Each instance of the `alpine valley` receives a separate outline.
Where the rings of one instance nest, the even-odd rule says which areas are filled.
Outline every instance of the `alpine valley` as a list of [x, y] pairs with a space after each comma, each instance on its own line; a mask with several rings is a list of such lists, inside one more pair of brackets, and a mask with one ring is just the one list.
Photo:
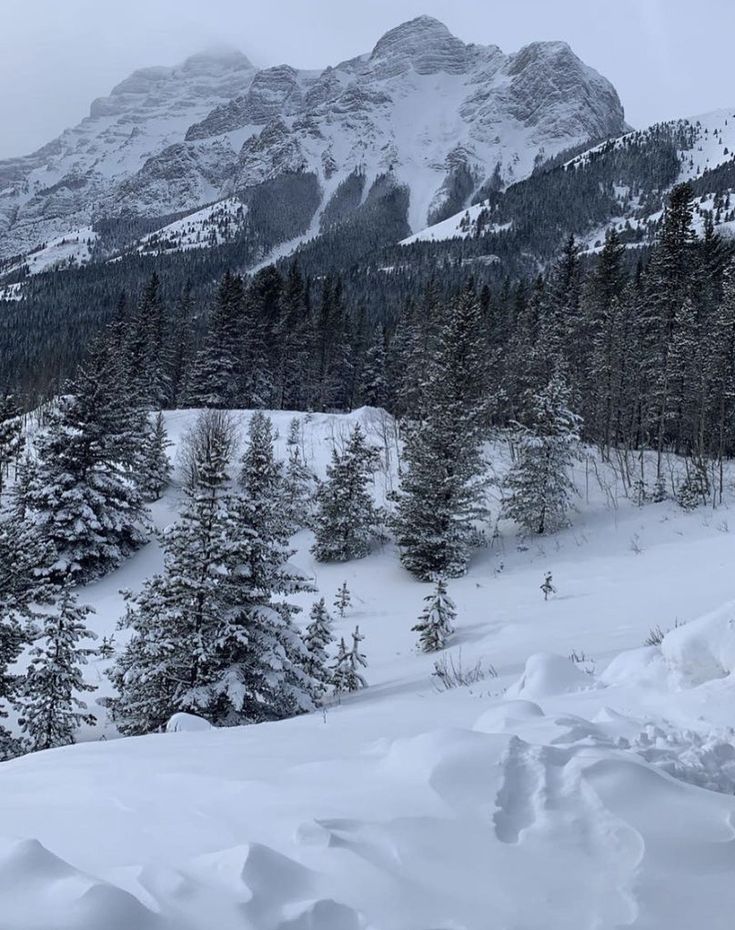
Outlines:
[[[87, 118], [33, 154], [0, 162], [0, 930], [732, 930], [735, 908], [735, 537], [729, 526], [735, 491], [735, 108], [632, 130], [614, 87], [562, 42], [535, 42], [514, 53], [461, 41], [436, 19], [423, 15], [385, 33], [369, 52], [320, 70], [255, 66], [240, 52], [222, 49], [136, 72], [92, 104]], [[202, 27], [227, 5], [232, 34], [247, 27], [256, 5], [234, 0], [176, 0], [176, 16], [197, 9]], [[137, 43], [165, 4], [125, 0]], [[465, 2], [480, 23], [521, 16], [521, 5]], [[74, 19], [66, 2], [73, 40], [87, 49], [92, 17]], [[36, 69], [47, 22], [36, 21], [33, 47], [17, 49]], [[318, 30], [331, 0], [311, 0], [305, 15]], [[538, 9], [591, 8], [589, 0], [533, 3]], [[691, 24], [706, 22], [702, 9], [687, 11], [687, 49]], [[635, 30], [615, 9], [623, 45]], [[269, 23], [280, 43], [293, 21]], [[20, 3], [2, 26], [23, 23]], [[70, 64], [75, 44], [57, 43]], [[671, 2], [657, 24], [668, 31]]]

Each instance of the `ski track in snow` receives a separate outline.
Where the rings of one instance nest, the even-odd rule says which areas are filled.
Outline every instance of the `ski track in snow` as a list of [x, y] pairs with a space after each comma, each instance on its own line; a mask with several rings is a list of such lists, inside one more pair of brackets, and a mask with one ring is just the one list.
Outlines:
[[[166, 734], [121, 740], [86, 731], [81, 745], [23, 757], [0, 765], [0, 930], [436, 930], [694, 930], [730, 930], [735, 902], [735, 735], [733, 731], [735, 631], [731, 573], [735, 544], [725, 525], [728, 511], [685, 514], [668, 504], [636, 509], [621, 500], [606, 508], [607, 493], [591, 485], [572, 530], [519, 548], [509, 526], [450, 589], [458, 607], [458, 629], [451, 651], [470, 669], [478, 658], [497, 667], [499, 677], [440, 694], [431, 676], [434, 657], [417, 655], [412, 631], [426, 589], [403, 573], [390, 546], [359, 562], [317, 566], [308, 554], [309, 534], [299, 534], [297, 562], [313, 575], [328, 604], [346, 579], [354, 604], [334, 627], [339, 636], [359, 623], [366, 636], [369, 689], [322, 712], [274, 724], [225, 730], [196, 728], [182, 719]], [[367, 408], [347, 416], [301, 415], [305, 457], [322, 473], [332, 449], [360, 419], [369, 438], [390, 454], [390, 468], [375, 477], [375, 496], [382, 501], [395, 482], [396, 449], [389, 419]], [[100, 633], [111, 634], [124, 607], [120, 588], [136, 589], [160, 564], [160, 551], [152, 543], [110, 576], [85, 588], [82, 599], [98, 608], [92, 619]], [[152, 513], [159, 528], [175, 519], [178, 491], [175, 484]], [[170, 437], [177, 445], [196, 414], [180, 410], [166, 415]], [[675, 619], [687, 622], [668, 634], [659, 648], [640, 646], [651, 626], [672, 627]], [[537, 588], [549, 569], [560, 593], [545, 604]], [[291, 413], [273, 414], [282, 457]], [[105, 693], [104, 662], [95, 662], [87, 674]], [[501, 470], [506, 452], [497, 446], [492, 459]], [[567, 658], [572, 649], [592, 656], [576, 663]], [[580, 465], [577, 486], [585, 488], [585, 467]], [[635, 534], [641, 554], [629, 547]]]

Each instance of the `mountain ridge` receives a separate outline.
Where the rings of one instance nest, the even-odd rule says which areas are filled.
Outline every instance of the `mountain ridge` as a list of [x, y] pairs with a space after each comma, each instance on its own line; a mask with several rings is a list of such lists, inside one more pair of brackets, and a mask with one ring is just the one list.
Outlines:
[[[513, 231], [529, 223], [528, 202], [553, 202], [566, 175], [566, 186], [581, 196], [586, 190], [588, 207], [598, 207], [579, 214], [567, 204], [565, 210], [557, 210], [552, 224], [559, 229], [556, 245], [560, 245], [565, 235], [574, 234], [585, 251], [599, 251], [607, 232], [614, 229], [624, 243], [629, 246], [648, 245], [655, 239], [663, 217], [665, 203], [674, 185], [689, 182], [695, 195], [695, 231], [701, 234], [709, 218], [715, 230], [725, 237], [735, 238], [735, 212], [731, 207], [730, 196], [735, 190], [735, 107], [662, 122], [606, 141], [560, 162], [543, 177], [533, 176], [506, 191], [482, 201], [410, 236], [400, 244], [489, 237]], [[592, 191], [592, 175], [601, 190]]]
[[[89, 116], [32, 155], [0, 162], [0, 259], [27, 253], [42, 244], [110, 218], [168, 216], [195, 211], [207, 204], [237, 196], [246, 205], [259, 186], [295, 175], [314, 175], [299, 195], [299, 223], [278, 232], [284, 242], [314, 229], [341, 185], [356, 173], [366, 175], [365, 194], [384, 175], [408, 191], [407, 231], [414, 231], [464, 205], [486, 183], [505, 185], [530, 174], [536, 164], [572, 145], [612, 137], [626, 129], [623, 108], [612, 84], [576, 57], [566, 42], [533, 43], [508, 56], [497, 47], [464, 43], [433, 17], [422, 16], [387, 31], [367, 53], [321, 70], [299, 70], [285, 64], [257, 70], [240, 51], [195, 54], [178, 66], [139, 69], [91, 104]], [[278, 243], [258, 229], [265, 249]]]

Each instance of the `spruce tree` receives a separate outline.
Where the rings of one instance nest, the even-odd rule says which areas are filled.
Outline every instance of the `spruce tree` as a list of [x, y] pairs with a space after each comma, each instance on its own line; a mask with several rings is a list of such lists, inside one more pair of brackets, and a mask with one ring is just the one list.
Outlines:
[[19, 750], [19, 743], [2, 723], [8, 716], [9, 709], [15, 705], [20, 680], [13, 668], [27, 640], [27, 631], [24, 627], [17, 612], [9, 610], [5, 605], [0, 604], [0, 761], [4, 761], [18, 754]]
[[138, 734], [161, 729], [175, 711], [205, 713], [209, 703], [207, 688], [211, 681], [209, 666], [221, 619], [228, 612], [234, 610], [228, 561], [231, 545], [231, 498], [227, 471], [232, 447], [231, 424], [223, 413], [204, 414], [188, 441], [193, 448], [196, 469], [184, 489], [184, 504], [180, 517], [161, 539], [164, 555], [164, 571], [148, 580], [138, 596], [129, 596], [129, 607], [121, 624], [133, 631], [130, 639], [110, 674], [119, 694], [113, 704], [115, 720], [123, 734]]
[[36, 523], [44, 537], [55, 549], [54, 575], [64, 580], [87, 581], [112, 569], [146, 540], [141, 529], [145, 514], [138, 481], [145, 418], [137, 407], [129, 407], [117, 393], [115, 381], [110, 381], [105, 349], [97, 346], [80, 370], [68, 393], [57, 397], [48, 410], [44, 428], [35, 440], [37, 459], [27, 480], [23, 502], [28, 518]]
[[548, 572], [545, 575], [543, 583], [539, 586], [544, 596], [544, 600], [548, 601], [549, 596], [556, 593], [557, 590], [553, 583], [552, 573]]
[[304, 642], [307, 652], [307, 670], [311, 678], [319, 684], [322, 694], [330, 676], [327, 668], [328, 658], [328, 649], [333, 641], [332, 622], [324, 600], [326, 599], [322, 598], [313, 604], [310, 614], [310, 621], [305, 631]]
[[580, 418], [568, 409], [568, 390], [562, 376], [558, 373], [553, 376], [546, 389], [533, 397], [528, 424], [516, 427], [517, 457], [503, 483], [506, 496], [503, 505], [503, 515], [514, 520], [527, 532], [541, 534], [553, 531], [567, 525], [571, 499], [575, 490], [569, 471], [578, 454]]
[[395, 512], [391, 520], [403, 565], [418, 578], [429, 581], [437, 575], [452, 577], [465, 573], [475, 533], [475, 523], [485, 516], [484, 496], [485, 488], [482, 446], [487, 417], [484, 392], [484, 362], [479, 305], [473, 293], [466, 291], [450, 310], [439, 335], [437, 348], [423, 390], [420, 419], [409, 427], [405, 445], [403, 474]]
[[[195, 441], [196, 461], [192, 480], [185, 486], [185, 502], [181, 517], [163, 539], [164, 571], [147, 582], [141, 594], [131, 600], [125, 622], [134, 634], [111, 674], [120, 694], [114, 706], [119, 727], [128, 734], [160, 729], [177, 710], [201, 714], [220, 726], [280, 718], [312, 709], [315, 686], [307, 671], [307, 651], [293, 622], [295, 607], [277, 596], [310, 589], [308, 582], [287, 563], [291, 554], [282, 538], [279, 520], [258, 496], [256, 485], [249, 479], [241, 494], [234, 493], [227, 473], [232, 446], [230, 420], [218, 410], [205, 413]], [[253, 463], [263, 450], [251, 450]]]
[[[138, 304], [132, 313], [123, 319], [124, 334], [121, 347], [124, 354], [122, 358], [113, 358], [114, 363], [122, 369], [132, 396], [146, 409], [166, 407], [171, 398], [171, 367], [170, 346], [168, 340], [166, 311], [161, 294], [161, 282], [155, 271], [148, 281]], [[111, 348], [118, 349], [118, 340], [114, 338]]]
[[55, 552], [34, 523], [11, 513], [6, 519], [0, 519], [0, 611], [12, 612], [18, 611], [30, 618], [32, 603], [45, 603], [53, 595], [53, 587], [49, 580], [49, 567], [55, 558]]
[[351, 604], [351, 594], [347, 586], [347, 582], [345, 581], [338, 590], [334, 603], [334, 607], [338, 610], [341, 618], [344, 618], [345, 612]]
[[377, 466], [377, 451], [367, 444], [360, 425], [356, 424], [344, 451], [340, 453], [333, 449], [331, 463], [328, 467], [326, 480], [319, 490], [317, 497], [317, 513], [315, 521], [315, 541], [311, 551], [317, 560], [322, 562], [343, 561], [362, 558], [369, 554], [376, 532], [378, 515], [367, 486]]
[[693, 282], [692, 265], [694, 254], [693, 208], [692, 204], [693, 192], [690, 184], [686, 183], [676, 186], [672, 191], [665, 214], [659, 246], [654, 253], [648, 273], [645, 330], [645, 362], [651, 399], [650, 424], [651, 437], [657, 452], [657, 474], [662, 475], [663, 455], [674, 410], [676, 406], [675, 385], [675, 356], [671, 351], [684, 307], [690, 297]]
[[240, 405], [244, 375], [243, 342], [245, 331], [244, 289], [241, 277], [227, 272], [223, 278], [218, 290], [214, 306], [210, 314], [208, 332], [203, 344], [196, 357], [188, 378], [184, 402], [193, 407], [226, 408]]
[[454, 621], [456, 617], [456, 609], [453, 601], [447, 592], [447, 581], [441, 577], [436, 580], [434, 590], [424, 598], [425, 605], [418, 622], [412, 629], [419, 634], [419, 648], [426, 653], [438, 651], [445, 647], [449, 638], [454, 631]]
[[0, 396], [0, 497], [1, 499], [8, 478], [11, 464], [19, 458], [24, 444], [22, 428], [22, 422], [19, 409], [12, 395]]
[[578, 335], [578, 354], [583, 360], [577, 369], [577, 382], [585, 416], [585, 427], [599, 437], [603, 450], [609, 450], [614, 440], [620, 438], [622, 397], [621, 370], [630, 347], [631, 334], [625, 325], [625, 302], [624, 247], [613, 229], [608, 234], [597, 266], [589, 281], [582, 303], [583, 326]]
[[308, 398], [308, 365], [311, 346], [311, 333], [306, 284], [295, 261], [289, 268], [279, 301], [279, 318], [274, 330], [275, 355], [273, 364], [275, 404], [280, 410], [302, 410]]
[[20, 744], [1, 723], [8, 715], [8, 709], [16, 704], [21, 677], [12, 670], [21, 652], [32, 638], [39, 609], [52, 598], [53, 586], [48, 583], [47, 568], [53, 560], [52, 552], [33, 524], [14, 514], [0, 521], [0, 760], [14, 756], [20, 751]]
[[676, 498], [678, 503], [684, 510], [691, 511], [703, 504], [707, 503], [710, 487], [706, 466], [703, 461], [687, 462], [687, 473], [676, 489]]
[[581, 328], [580, 309], [582, 278], [579, 247], [574, 236], [570, 235], [565, 243], [563, 250], [549, 277], [548, 298], [541, 324], [540, 337], [545, 357], [545, 373], [548, 380], [556, 365], [565, 364], [570, 370], [577, 371], [585, 364], [579, 355], [580, 348], [578, 336]]
[[277, 405], [278, 350], [273, 351], [276, 338], [274, 334], [282, 317], [283, 279], [275, 266], [268, 266], [255, 274], [246, 293], [244, 302], [245, 312], [243, 325], [242, 372], [241, 388], [242, 406], [249, 408], [267, 408]]
[[139, 484], [144, 498], [148, 503], [159, 499], [170, 480], [171, 472], [171, 463], [166, 451], [172, 444], [168, 439], [163, 414], [160, 410], [147, 425], [141, 459], [141, 471], [139, 477]]
[[371, 344], [365, 354], [365, 360], [361, 374], [359, 396], [361, 405], [376, 407], [385, 407], [388, 401], [388, 384], [386, 376], [387, 357], [385, 347], [385, 335], [381, 327], [376, 333]]
[[182, 406], [187, 394], [187, 379], [192, 370], [195, 354], [194, 302], [192, 296], [191, 282], [187, 281], [175, 309], [171, 323], [170, 380], [170, 399], [172, 408]]
[[30, 652], [31, 660], [21, 685], [17, 702], [24, 747], [30, 751], [43, 750], [73, 743], [76, 729], [83, 723], [94, 725], [95, 717], [87, 712], [87, 706], [77, 695], [81, 693], [93, 691], [95, 687], [85, 682], [82, 669], [96, 649], [80, 645], [83, 640], [96, 639], [96, 635], [85, 626], [86, 617], [93, 612], [90, 607], [79, 606], [70, 587], [66, 585], [55, 609], [44, 615], [42, 628]]
[[713, 314], [708, 366], [712, 385], [713, 408], [711, 413], [713, 438], [713, 451], [718, 463], [718, 496], [721, 503], [724, 495], [725, 473], [725, 458], [735, 450], [735, 437], [732, 432], [735, 421], [735, 261], [731, 261], [725, 268], [721, 298]]
[[341, 282], [330, 275], [323, 282], [320, 304], [313, 321], [312, 344], [314, 348], [313, 394], [311, 405], [318, 410], [345, 410], [345, 395], [344, 384], [351, 362], [346, 330], [346, 317]]
[[364, 636], [360, 634], [358, 626], [352, 634], [352, 648], [348, 650], [344, 638], [341, 638], [337, 655], [332, 668], [332, 676], [331, 681], [336, 695], [355, 692], [367, 686], [367, 682], [359, 669], [367, 667], [366, 657], [360, 650], [360, 643], [364, 640]]
[[300, 432], [300, 422], [297, 417], [291, 421], [287, 443], [287, 460], [283, 478], [283, 502], [290, 536], [304, 528], [310, 528], [313, 522], [314, 510], [314, 501], [317, 485], [316, 477], [304, 460], [299, 442]]
[[277, 538], [283, 545], [289, 536], [285, 511], [283, 465], [275, 458], [273, 425], [269, 417], [257, 410], [251, 417], [248, 426], [248, 442], [242, 461], [239, 484], [251, 510], [250, 522], [256, 535], [264, 539]]
[[[295, 551], [288, 546], [289, 527], [284, 503], [282, 465], [275, 460], [272, 424], [268, 417], [258, 412], [250, 420], [248, 446], [243, 457], [239, 492], [234, 501], [233, 518], [244, 543], [238, 572], [246, 579], [247, 588], [237, 616], [227, 624], [220, 638], [221, 660], [220, 693], [231, 706], [220, 711], [235, 719], [254, 721], [284, 717], [313, 709], [313, 696], [319, 691], [319, 679], [312, 680], [308, 653], [294, 623], [298, 608], [280, 597], [313, 590], [313, 584], [289, 562]], [[230, 692], [234, 682], [238, 683], [239, 691]]]

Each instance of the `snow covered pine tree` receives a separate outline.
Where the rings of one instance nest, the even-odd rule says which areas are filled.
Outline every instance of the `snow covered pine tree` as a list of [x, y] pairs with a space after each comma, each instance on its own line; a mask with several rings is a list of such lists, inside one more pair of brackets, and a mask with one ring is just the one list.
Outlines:
[[528, 424], [517, 426], [517, 458], [502, 484], [507, 495], [503, 503], [503, 515], [514, 520], [527, 532], [541, 534], [554, 531], [568, 524], [568, 516], [575, 488], [569, 473], [572, 465], [579, 454], [579, 440], [580, 418], [569, 409], [566, 383], [560, 374], [556, 373], [542, 392], [533, 396]]
[[0, 498], [2, 496], [11, 463], [17, 460], [23, 449], [24, 441], [20, 411], [11, 395], [0, 396]]
[[352, 634], [352, 648], [348, 651], [344, 638], [341, 638], [336, 659], [333, 665], [332, 678], [332, 684], [337, 696], [346, 693], [351, 693], [367, 687], [367, 682], [359, 670], [368, 666], [365, 655], [360, 652], [359, 644], [364, 640], [364, 636], [360, 634], [358, 626]]
[[335, 598], [334, 605], [335, 609], [338, 610], [340, 617], [344, 619], [345, 612], [351, 604], [352, 599], [346, 580], [339, 588]]
[[314, 498], [318, 483], [316, 477], [306, 463], [300, 445], [301, 426], [298, 418], [294, 418], [290, 424], [287, 442], [287, 460], [283, 480], [284, 503], [290, 535], [304, 528], [311, 527], [313, 522]]
[[104, 347], [96, 344], [66, 395], [58, 396], [48, 409], [46, 425], [35, 440], [37, 459], [27, 479], [23, 502], [27, 517], [37, 524], [42, 534], [55, 549], [54, 576], [60, 581], [84, 582], [110, 571], [146, 540], [141, 529], [144, 507], [138, 481], [140, 450], [144, 443], [145, 414], [138, 408], [128, 406], [118, 394]]
[[325, 604], [326, 599], [322, 598], [313, 604], [310, 614], [310, 620], [304, 635], [304, 644], [307, 650], [307, 656], [306, 667], [310, 677], [320, 685], [320, 692], [325, 694], [330, 678], [330, 673], [327, 666], [329, 657], [327, 651], [334, 639], [331, 623], [331, 618]]
[[44, 615], [41, 630], [30, 652], [31, 661], [21, 684], [17, 701], [24, 748], [30, 751], [42, 750], [70, 744], [75, 741], [75, 732], [82, 723], [94, 726], [95, 716], [87, 712], [87, 705], [76, 696], [82, 692], [90, 692], [96, 689], [84, 680], [82, 668], [96, 652], [94, 648], [81, 645], [82, 640], [94, 640], [97, 636], [85, 626], [86, 617], [93, 612], [92, 608], [78, 605], [70, 585], [66, 585], [55, 608]]
[[315, 541], [311, 551], [316, 559], [321, 562], [346, 561], [365, 557], [369, 552], [376, 533], [378, 515], [368, 488], [368, 484], [378, 464], [378, 452], [366, 443], [361, 427], [356, 424], [343, 453], [333, 450], [331, 463], [327, 468], [327, 479], [318, 492], [318, 508], [315, 527]]
[[168, 439], [163, 414], [160, 410], [147, 425], [141, 464], [140, 487], [146, 501], [153, 502], [159, 499], [170, 480], [171, 474], [171, 463], [166, 451], [172, 444]]
[[419, 579], [429, 581], [437, 575], [455, 577], [465, 573], [475, 533], [475, 522], [485, 516], [482, 441], [486, 421], [481, 316], [474, 293], [466, 292], [449, 308], [422, 388], [418, 420], [409, 424], [404, 456], [406, 467], [398, 494], [396, 511], [391, 520], [403, 565]]
[[418, 622], [412, 629], [420, 634], [419, 639], [419, 646], [422, 652], [428, 653], [438, 651], [445, 647], [449, 638], [454, 632], [454, 623], [456, 616], [456, 608], [454, 602], [447, 592], [447, 581], [440, 577], [436, 579], [434, 591], [424, 597], [425, 605]]
[[260, 423], [251, 431], [251, 447], [246, 454], [246, 485], [240, 494], [233, 493], [228, 473], [232, 446], [232, 422], [226, 412], [211, 409], [203, 414], [192, 439], [194, 458], [181, 517], [163, 539], [165, 570], [147, 582], [142, 592], [132, 600], [125, 621], [134, 634], [111, 674], [120, 694], [113, 707], [121, 731], [135, 734], [160, 729], [176, 711], [205, 715], [213, 724], [226, 725], [277, 719], [312, 709], [316, 687], [306, 669], [307, 651], [291, 618], [296, 608], [274, 596], [312, 589], [302, 576], [288, 566], [289, 551], [282, 539], [283, 515], [259, 495], [267, 485], [260, 467], [249, 470], [253, 462], [268, 461], [269, 430]]

